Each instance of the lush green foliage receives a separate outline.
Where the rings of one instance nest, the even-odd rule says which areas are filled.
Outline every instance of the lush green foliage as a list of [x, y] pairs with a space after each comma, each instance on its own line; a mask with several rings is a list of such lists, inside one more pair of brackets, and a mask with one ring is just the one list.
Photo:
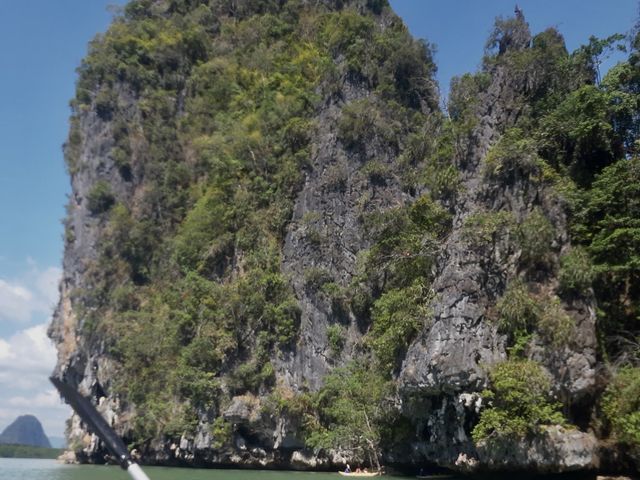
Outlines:
[[404, 288], [393, 289], [386, 292], [374, 303], [372, 310], [373, 326], [370, 333], [372, 348], [383, 372], [388, 375], [394, 371], [408, 346], [428, 318], [429, 311], [428, 306], [430, 295], [422, 281], [417, 280], [411, 285]]
[[365, 218], [365, 225], [374, 242], [372, 247], [366, 254], [365, 259], [364, 275], [382, 283], [383, 288], [400, 288], [409, 286], [417, 279], [429, 277], [438, 247], [438, 242], [447, 235], [450, 229], [450, 215], [440, 204], [432, 200], [428, 194], [417, 199], [411, 206], [397, 208], [371, 214]]
[[611, 336], [624, 332], [637, 333], [640, 314], [640, 274], [640, 160], [636, 158], [622, 159], [608, 167], [596, 178], [591, 189], [582, 193], [580, 207], [577, 212], [574, 227], [574, 238], [583, 244], [590, 255], [594, 273], [594, 286], [600, 309], [600, 324], [604, 335]]
[[221, 415], [214, 420], [211, 427], [212, 443], [213, 448], [221, 448], [225, 445], [229, 443], [232, 437], [233, 427], [231, 423], [227, 421]]
[[619, 441], [640, 449], [640, 368], [623, 367], [615, 374], [614, 378], [607, 388], [602, 401], [602, 407], [606, 417], [611, 425], [614, 436]]
[[377, 371], [358, 364], [351, 364], [344, 368], [338, 368], [325, 378], [325, 384], [314, 397], [315, 419], [308, 421], [307, 445], [317, 449], [343, 449], [349, 451], [355, 461], [368, 464], [373, 467], [379, 467], [380, 446], [384, 427], [391, 419], [392, 384], [384, 380]]
[[565, 420], [559, 410], [559, 406], [549, 399], [550, 381], [543, 369], [535, 362], [527, 360], [509, 360], [495, 366], [490, 374], [491, 384], [491, 390], [483, 392], [482, 398], [489, 402], [489, 407], [482, 410], [479, 422], [474, 428], [472, 434], [475, 443], [488, 442], [505, 438], [519, 439], [529, 434], [537, 434], [543, 425], [565, 424]]
[[[133, 0], [105, 34], [96, 38], [80, 68], [71, 130], [65, 152], [70, 173], [78, 173], [83, 143], [79, 121], [91, 110], [109, 126], [113, 139], [110, 156], [123, 183], [135, 181], [135, 199], [121, 199], [104, 180], [95, 184], [87, 199], [89, 210], [102, 221], [97, 260], [87, 263], [85, 288], [73, 292], [74, 307], [87, 338], [102, 342], [122, 368], [115, 391], [138, 408], [132, 438], [141, 441], [194, 431], [200, 411], [219, 412], [226, 395], [269, 392], [275, 386], [273, 358], [293, 348], [301, 314], [288, 279], [281, 271], [281, 251], [285, 229], [311, 155], [311, 140], [320, 99], [339, 94], [344, 82], [357, 83], [374, 93], [365, 100], [346, 103], [338, 127], [340, 139], [349, 149], [358, 150], [366, 140], [399, 154], [403, 148], [401, 136], [420, 130], [427, 109], [437, 110], [431, 50], [424, 42], [413, 40], [397, 18], [381, 24], [374, 15], [387, 8], [385, 0], [370, 0], [364, 12], [296, 1], [252, 0], [238, 4], [225, 1]], [[305, 272], [306, 288], [319, 298], [329, 298], [336, 311], [360, 304], [364, 313], [386, 288], [338, 287], [328, 271], [312, 267]], [[403, 212], [412, 242], [401, 239], [392, 249], [402, 264], [400, 249], [412, 247], [433, 225], [439, 233], [443, 215], [436, 202], [422, 203], [424, 214]], [[387, 257], [385, 269], [399, 273], [390, 287], [404, 288], [425, 271], [417, 258], [410, 274]], [[373, 184], [383, 183], [388, 172], [383, 162], [363, 162], [362, 173]], [[337, 358], [344, 344], [343, 327], [335, 324], [328, 332], [329, 345]], [[346, 171], [337, 164], [332, 183], [337, 192], [346, 186]], [[214, 437], [223, 444], [229, 425], [216, 423]], [[322, 235], [310, 226], [308, 240], [318, 246], [323, 243]], [[415, 156], [405, 168], [414, 173], [425, 157]], [[71, 227], [66, 242], [76, 241]]]
[[346, 328], [341, 325], [337, 324], [332, 324], [327, 329], [327, 337], [330, 350], [333, 356], [337, 356], [341, 353], [345, 343]]
[[607, 93], [592, 85], [586, 85], [572, 93], [551, 113], [543, 119], [540, 132], [540, 142], [542, 154], [554, 165], [565, 165], [569, 167], [569, 173], [582, 184], [587, 184], [599, 170], [621, 156], [622, 152], [618, 145], [620, 141], [613, 136], [614, 131], [610, 120], [611, 115]]
[[536, 208], [522, 221], [518, 227], [518, 244], [521, 250], [521, 260], [527, 267], [543, 268], [548, 264], [551, 245], [555, 237], [555, 228], [540, 209]]
[[381, 94], [383, 98], [413, 108], [420, 108], [423, 102], [427, 102], [432, 110], [437, 110], [434, 96], [424, 97], [424, 91], [433, 89], [432, 79], [435, 69], [430, 46], [421, 40], [414, 40], [408, 37], [406, 27], [400, 22], [393, 21], [386, 29], [377, 29], [373, 18], [360, 16], [354, 11], [348, 9], [341, 12], [328, 15], [325, 19], [320, 35], [334, 57], [340, 55], [346, 57], [346, 74], [359, 77]]
[[519, 129], [509, 129], [491, 149], [488, 153], [485, 160], [485, 176], [491, 179], [509, 182], [514, 180], [518, 176], [527, 178], [531, 175], [537, 172], [540, 167], [540, 160], [537, 155], [535, 142], [532, 139], [525, 136], [523, 131]]
[[575, 320], [564, 310], [558, 297], [554, 297], [544, 299], [544, 305], [540, 316], [537, 323], [538, 330], [543, 339], [549, 344], [556, 347], [560, 347], [568, 344], [575, 332]]
[[[411, 205], [368, 216], [364, 223], [375, 241], [372, 247], [361, 256], [363, 263], [361, 275], [355, 279], [355, 283], [362, 282], [369, 284], [372, 290], [380, 292], [377, 298], [367, 298], [364, 308], [352, 305], [353, 310], [369, 310], [373, 324], [369, 334], [370, 345], [377, 359], [381, 374], [386, 377], [395, 371], [406, 349], [428, 319], [431, 298], [430, 285], [433, 265], [439, 242], [449, 233], [451, 220], [448, 212], [428, 195], [423, 195]], [[357, 288], [354, 294], [354, 301], [359, 301]]]
[[504, 294], [497, 303], [497, 311], [499, 318], [499, 326], [502, 331], [509, 334], [514, 337], [522, 336], [530, 332], [534, 329], [541, 314], [541, 306], [537, 300], [529, 292], [526, 285], [520, 281], [513, 281], [509, 285]]
[[87, 195], [88, 209], [94, 215], [106, 212], [115, 203], [115, 199], [107, 182], [102, 180], [95, 183]]
[[567, 294], [574, 293], [580, 294], [591, 288], [594, 276], [594, 272], [590, 257], [584, 248], [580, 247], [574, 247], [566, 254], [560, 258], [561, 266], [558, 276], [560, 291]]

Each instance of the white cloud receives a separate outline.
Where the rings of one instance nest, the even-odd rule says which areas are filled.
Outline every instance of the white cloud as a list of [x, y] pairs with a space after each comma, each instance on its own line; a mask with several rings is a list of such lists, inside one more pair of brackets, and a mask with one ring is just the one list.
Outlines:
[[16, 396], [8, 399], [7, 404], [14, 407], [21, 407], [27, 405], [34, 407], [56, 407], [60, 405], [61, 401], [60, 397], [55, 388], [51, 388], [51, 389], [38, 393], [33, 397], [28, 398], [23, 396]]
[[54, 368], [56, 359], [56, 350], [46, 335], [47, 325], [41, 324], [20, 331], [5, 339], [0, 338], [0, 431], [20, 415], [33, 414], [41, 421], [47, 434], [60, 436], [64, 429], [64, 422], [69, 416], [69, 408], [61, 402], [60, 398], [49, 382], [48, 377]]
[[9, 280], [0, 278], [0, 321], [9, 321], [23, 324], [32, 320], [34, 314], [41, 314], [50, 315], [58, 299], [58, 285], [62, 272], [59, 267], [48, 267], [41, 270], [32, 259], [27, 259], [29, 269], [21, 278]]
[[59, 295], [58, 286], [62, 273], [61, 269], [54, 267], [49, 267], [43, 271], [39, 271], [36, 280], [36, 286], [37, 290], [42, 296], [43, 300], [46, 300], [49, 306], [55, 306], [58, 300]]
[[0, 314], [1, 318], [21, 322], [27, 321], [31, 318], [31, 314], [33, 307], [33, 294], [26, 288], [18, 284], [13, 284], [4, 280], [0, 279]]
[[11, 353], [10, 352], [10, 344], [4, 340], [0, 338], [0, 362], [9, 358], [10, 358]]
[[0, 339], [0, 386], [7, 388], [14, 388], [29, 389], [38, 384], [53, 370], [56, 360], [56, 349], [46, 335], [47, 325], [41, 324], [18, 332], [7, 339]]

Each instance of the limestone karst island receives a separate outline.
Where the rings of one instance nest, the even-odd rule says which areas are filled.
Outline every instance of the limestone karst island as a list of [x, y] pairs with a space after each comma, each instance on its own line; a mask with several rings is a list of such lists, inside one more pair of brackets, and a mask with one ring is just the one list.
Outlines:
[[[49, 333], [59, 352], [54, 375], [89, 398], [143, 465], [344, 471], [347, 465], [415, 474], [420, 468], [469, 474], [491, 472], [635, 474], [640, 459], [640, 34], [613, 35], [568, 51], [559, 29], [532, 31], [522, 10], [495, 22], [477, 71], [454, 78], [446, 99], [438, 93], [433, 50], [428, 42], [413, 38], [385, 0], [131, 0], [115, 18], [107, 32], [93, 40], [79, 69], [65, 156], [72, 187], [67, 208], [62, 294]], [[75, 414], [69, 421], [67, 458], [82, 463], [105, 463], [110, 454]], [[624, 60], [607, 71], [601, 69], [603, 58], [624, 48]]]

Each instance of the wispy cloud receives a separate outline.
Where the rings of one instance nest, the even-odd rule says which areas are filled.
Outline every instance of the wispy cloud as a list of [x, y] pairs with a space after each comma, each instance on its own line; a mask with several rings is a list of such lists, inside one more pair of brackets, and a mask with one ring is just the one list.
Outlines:
[[28, 404], [32, 408], [47, 408], [52, 407], [56, 408], [60, 405], [61, 401], [60, 397], [57, 391], [53, 387], [48, 390], [38, 393], [33, 397], [16, 396], [8, 398], [7, 404], [12, 407], [23, 407]]
[[[35, 376], [36, 384], [39, 378], [50, 373], [54, 369], [56, 358], [56, 351], [51, 341], [46, 334], [47, 324], [41, 324], [18, 332], [7, 339], [0, 339], [0, 385], [17, 386], [24, 388], [32, 388]], [[11, 383], [7, 385], [5, 379], [9, 379]]]
[[0, 278], [0, 321], [5, 321], [24, 324], [32, 320], [35, 314], [41, 314], [50, 315], [58, 299], [58, 284], [61, 277], [61, 269], [57, 267], [49, 267], [42, 269], [31, 259], [27, 259], [27, 271], [19, 279], [12, 279]]
[[31, 314], [34, 309], [33, 295], [30, 290], [18, 284], [13, 283], [0, 279], [0, 318], [11, 321], [24, 322], [30, 320]]

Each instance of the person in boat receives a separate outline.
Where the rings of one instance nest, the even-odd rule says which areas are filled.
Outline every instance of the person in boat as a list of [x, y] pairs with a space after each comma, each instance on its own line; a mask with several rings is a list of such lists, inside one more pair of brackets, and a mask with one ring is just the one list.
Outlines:
[[348, 464], [346, 464], [346, 469], [345, 467], [344, 473], [351, 473], [350, 465]]
[[362, 473], [362, 471], [360, 467], [357, 467], [355, 473]]

